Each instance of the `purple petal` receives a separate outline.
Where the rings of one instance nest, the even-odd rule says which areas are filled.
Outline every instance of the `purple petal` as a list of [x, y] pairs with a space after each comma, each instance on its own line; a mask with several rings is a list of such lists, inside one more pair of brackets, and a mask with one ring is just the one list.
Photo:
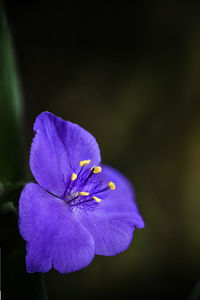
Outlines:
[[108, 181], [112, 181], [116, 184], [116, 189], [110, 192], [106, 198], [99, 204], [99, 208], [86, 214], [83, 211], [80, 215], [81, 220], [84, 225], [92, 235], [94, 239], [96, 248], [95, 253], [101, 255], [109, 256], [110, 255], [115, 255], [127, 249], [132, 240], [133, 234], [135, 227], [142, 228], [144, 227], [144, 222], [138, 211], [132, 186], [128, 180], [119, 172], [108, 166], [102, 166], [104, 175], [108, 178]]
[[19, 202], [19, 225], [20, 233], [27, 243], [27, 249], [26, 264], [28, 272], [48, 272], [52, 266], [61, 273], [66, 273], [75, 271], [85, 267], [90, 264], [94, 256], [94, 241], [91, 235], [81, 223], [76, 219], [75, 214], [70, 211], [68, 206], [61, 200], [48, 193], [41, 187], [37, 184], [29, 183], [23, 190]]
[[62, 195], [65, 190], [68, 176], [71, 176], [71, 173], [78, 168], [80, 161], [90, 159], [92, 164], [94, 165], [99, 163], [101, 158], [100, 155], [100, 151], [97, 143], [94, 137], [88, 132], [76, 124], [64, 120], [48, 112], [44, 112], [38, 116], [34, 124], [35, 138], [33, 139], [30, 156], [30, 168], [35, 178], [39, 184], [49, 191], [57, 195]]
[[91, 212], [87, 214], [81, 213], [81, 220], [84, 225], [92, 235], [94, 239], [95, 243], [95, 253], [99, 255], [109, 256], [118, 254], [128, 248], [132, 240], [134, 230], [136, 225], [141, 223], [141, 217], [137, 214], [126, 214], [114, 213], [116, 214], [108, 213], [103, 213], [99, 210], [98, 212]]
[[[102, 165], [103, 174], [107, 177], [108, 182], [109, 181], [113, 181], [114, 182], [116, 187], [115, 190], [111, 191], [110, 192], [106, 198], [106, 199], [102, 201], [102, 206], [104, 210], [109, 212], [126, 213], [131, 213], [129, 214], [135, 213], [139, 214], [137, 206], [135, 199], [135, 195], [132, 184], [131, 184], [127, 178], [118, 171], [109, 166]], [[143, 221], [141, 225], [143, 228]], [[138, 223], [139, 227], [141, 226]]]

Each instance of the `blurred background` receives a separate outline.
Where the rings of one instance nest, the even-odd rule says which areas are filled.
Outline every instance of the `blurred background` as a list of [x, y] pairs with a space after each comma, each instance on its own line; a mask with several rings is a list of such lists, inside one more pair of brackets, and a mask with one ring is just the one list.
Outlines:
[[121, 3], [95, 1], [92, 6], [84, 2], [52, 1], [14, 1], [8, 0], [4, 3], [8, 22], [12, 37], [23, 96], [24, 111], [23, 116], [23, 131], [26, 178], [31, 178], [28, 162], [30, 146], [33, 135], [32, 126], [37, 115], [41, 112], [47, 110], [65, 119], [79, 124], [95, 136], [100, 146], [103, 163], [110, 164], [125, 174], [133, 184], [135, 188], [138, 206], [146, 224], [145, 228], [135, 232], [133, 241], [129, 249], [120, 255], [113, 257], [96, 256], [90, 266], [78, 272], [62, 275], [53, 270], [43, 276], [49, 299], [109, 299], [119, 296], [125, 299], [189, 299], [200, 299], [191, 294], [200, 281], [200, 111], [200, 4], [196, 1], [160, 1]]

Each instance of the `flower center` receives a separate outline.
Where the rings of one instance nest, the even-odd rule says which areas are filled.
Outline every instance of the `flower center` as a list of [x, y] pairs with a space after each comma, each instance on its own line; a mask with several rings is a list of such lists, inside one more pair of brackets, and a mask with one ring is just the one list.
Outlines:
[[89, 169], [90, 160], [84, 160], [79, 162], [79, 166], [80, 168], [78, 173], [73, 172], [67, 183], [66, 189], [64, 194], [62, 198], [71, 206], [84, 206], [84, 207], [98, 204], [105, 198], [109, 190], [115, 190], [115, 184], [111, 181], [107, 183], [101, 173], [102, 171], [102, 166], [93, 166]]

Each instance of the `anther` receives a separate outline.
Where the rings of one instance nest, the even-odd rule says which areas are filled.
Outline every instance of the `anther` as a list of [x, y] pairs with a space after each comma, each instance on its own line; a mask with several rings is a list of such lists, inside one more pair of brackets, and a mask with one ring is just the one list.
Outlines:
[[90, 164], [91, 160], [84, 160], [79, 162], [79, 166], [82, 167], [82, 166]]
[[100, 203], [101, 201], [101, 199], [95, 196], [91, 197], [97, 202]]
[[108, 183], [108, 187], [109, 186], [111, 190], [115, 190], [115, 185], [112, 181]]
[[72, 174], [71, 179], [72, 181], [76, 180], [77, 176], [77, 174], [73, 173]]
[[90, 194], [87, 192], [79, 192], [79, 195], [84, 196], [88, 196]]
[[94, 171], [92, 172], [96, 174], [101, 172], [102, 170], [103, 169], [99, 166], [95, 167], [90, 170]]

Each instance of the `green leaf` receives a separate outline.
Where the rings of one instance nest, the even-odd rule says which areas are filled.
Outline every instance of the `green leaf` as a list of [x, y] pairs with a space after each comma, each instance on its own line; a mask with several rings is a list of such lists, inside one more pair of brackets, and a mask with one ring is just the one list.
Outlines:
[[0, 196], [1, 200], [0, 219], [1, 230], [0, 234], [0, 238], [2, 250], [2, 271], [5, 280], [4, 283], [5, 299], [15, 299], [46, 300], [47, 296], [44, 285], [43, 278], [40, 273], [34, 274], [27, 273], [25, 263], [25, 243], [20, 236], [18, 229], [18, 225], [17, 204], [20, 192], [24, 184], [23, 181], [24, 170], [21, 131], [21, 125], [22, 106], [18, 75], [17, 75], [11, 38], [7, 22], [0, 3]]
[[10, 34], [5, 16], [1, 4], [0, 7], [0, 182], [4, 183], [11, 182], [17, 182], [23, 177], [23, 160], [22, 149], [21, 128], [21, 123], [22, 105], [18, 79], [16, 69], [14, 56]]

